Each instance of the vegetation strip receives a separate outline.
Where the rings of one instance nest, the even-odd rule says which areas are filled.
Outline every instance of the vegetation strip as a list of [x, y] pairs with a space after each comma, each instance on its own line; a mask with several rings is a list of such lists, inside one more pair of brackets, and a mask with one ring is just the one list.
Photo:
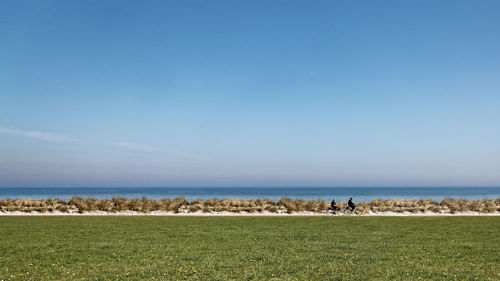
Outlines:
[[[236, 213], [281, 213], [288, 214], [304, 212], [325, 213], [331, 205], [327, 202], [319, 200], [315, 201], [294, 200], [283, 198], [276, 202], [267, 199], [259, 200], [221, 200], [215, 199], [188, 201], [184, 198], [155, 200], [145, 198], [135, 199], [115, 198], [108, 200], [84, 199], [75, 197], [67, 201], [57, 199], [37, 200], [16, 200], [4, 199], [0, 201], [0, 212], [6, 213], [15, 212], [21, 212], [30, 213], [34, 212], [45, 213], [57, 212], [70, 213], [82, 213], [99, 211], [113, 213], [129, 211], [143, 213], [157, 212], [186, 213], [194, 213], [198, 212], [209, 213], [229, 212]], [[464, 212], [491, 213], [500, 213], [500, 199], [492, 200], [487, 199], [472, 201], [446, 198], [439, 202], [428, 200], [409, 201], [405, 200], [374, 200], [370, 202], [362, 202], [357, 205], [357, 212], [361, 214], [390, 212], [403, 213], [429, 213], [452, 214]], [[344, 210], [348, 205], [344, 202], [340, 202], [336, 205]]]

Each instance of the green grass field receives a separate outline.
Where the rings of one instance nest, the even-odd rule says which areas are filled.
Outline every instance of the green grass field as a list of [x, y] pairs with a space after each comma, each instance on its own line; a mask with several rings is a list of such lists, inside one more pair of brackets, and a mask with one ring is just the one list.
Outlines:
[[0, 217], [0, 280], [200, 280], [500, 280], [500, 217], [81, 217]]

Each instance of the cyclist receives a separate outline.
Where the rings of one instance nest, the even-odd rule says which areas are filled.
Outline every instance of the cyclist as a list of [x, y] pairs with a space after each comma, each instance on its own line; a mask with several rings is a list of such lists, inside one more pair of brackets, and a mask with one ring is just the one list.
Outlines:
[[349, 209], [351, 214], [353, 213], [356, 207], [356, 205], [352, 202], [352, 198], [350, 198], [348, 202], [348, 209]]
[[336, 214], [337, 209], [338, 211], [338, 206], [337, 208], [336, 203], [334, 197], [331, 202], [331, 210], [333, 214]]

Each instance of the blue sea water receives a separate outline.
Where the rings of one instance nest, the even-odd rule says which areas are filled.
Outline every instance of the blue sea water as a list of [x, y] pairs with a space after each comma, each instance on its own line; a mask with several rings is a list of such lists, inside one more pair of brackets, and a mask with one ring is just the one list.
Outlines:
[[174, 198], [183, 197], [189, 200], [214, 198], [221, 199], [265, 199], [276, 200], [283, 198], [310, 200], [330, 200], [335, 197], [337, 201], [346, 201], [351, 197], [358, 202], [376, 199], [406, 199], [410, 200], [429, 199], [439, 201], [446, 197], [457, 199], [479, 200], [500, 198], [500, 187], [266, 187], [234, 187], [197, 187], [181, 188], [177, 187], [131, 188], [88, 188], [84, 187], [64, 188], [59, 187], [55, 188], [0, 188], [0, 199], [42, 199], [55, 198], [66, 200], [72, 197], [103, 199], [110, 199], [114, 197], [121, 197], [129, 199], [146, 197], [152, 199]]

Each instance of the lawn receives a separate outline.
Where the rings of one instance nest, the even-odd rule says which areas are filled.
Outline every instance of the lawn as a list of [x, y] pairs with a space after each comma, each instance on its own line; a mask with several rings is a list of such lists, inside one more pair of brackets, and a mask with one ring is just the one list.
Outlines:
[[200, 280], [500, 280], [500, 217], [142, 217], [0, 217], [0, 280]]

